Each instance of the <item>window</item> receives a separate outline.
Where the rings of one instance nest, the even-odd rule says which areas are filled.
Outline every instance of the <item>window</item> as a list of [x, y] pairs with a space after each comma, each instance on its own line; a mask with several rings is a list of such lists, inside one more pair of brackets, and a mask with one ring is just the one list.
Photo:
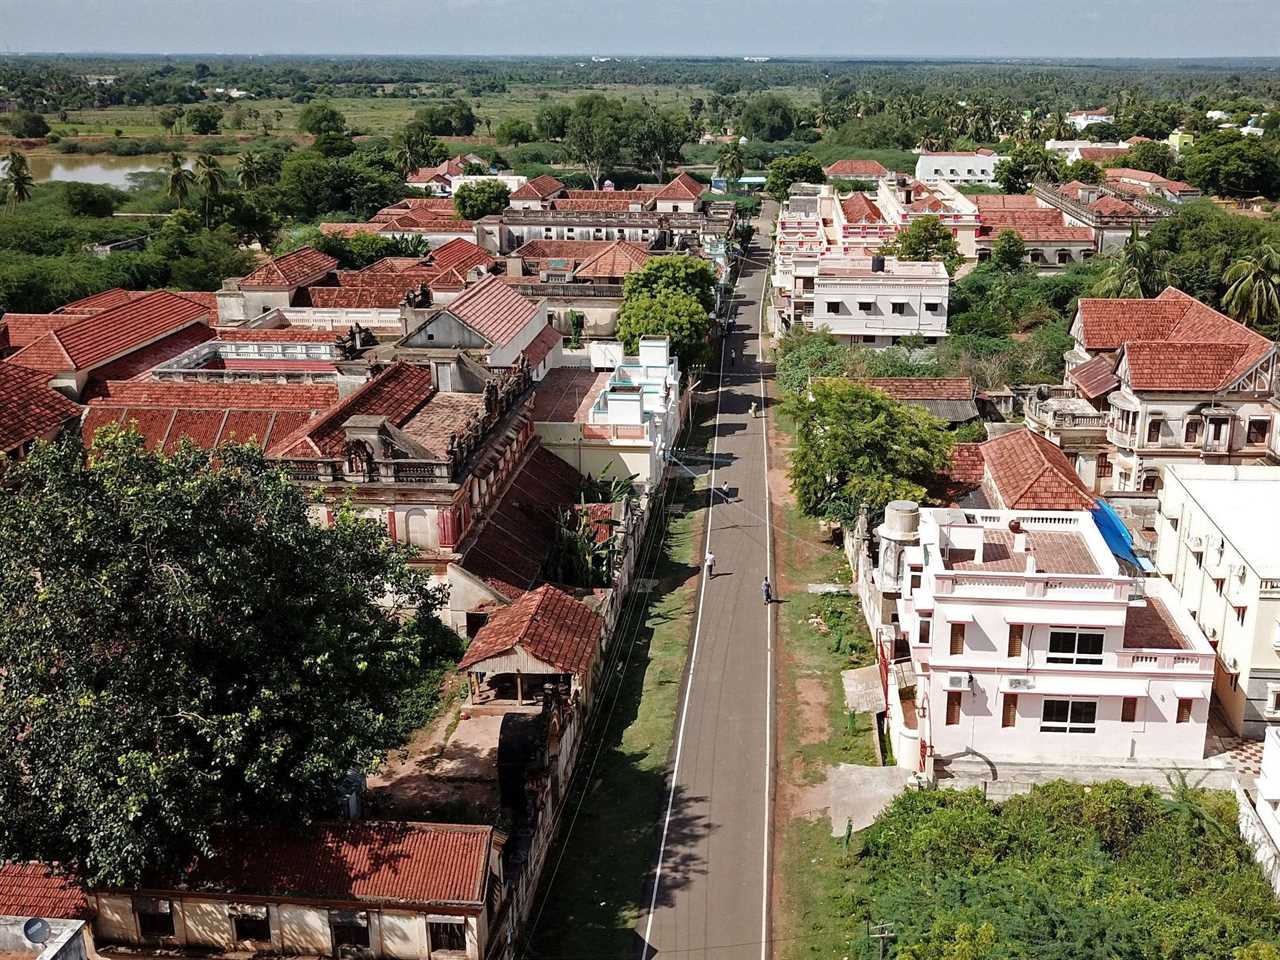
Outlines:
[[1002, 706], [1002, 719], [1001, 724], [1003, 728], [1010, 728], [1015, 726], [1017, 714], [1017, 694], [1006, 693], [1003, 697]]
[[946, 716], [945, 721], [946, 725], [958, 725], [960, 721], [961, 705], [961, 693], [956, 691], [951, 691], [947, 693], [946, 709]]
[[1010, 624], [1009, 629], [1007, 655], [1010, 657], [1017, 657], [1022, 656], [1024, 629], [1024, 625], [1020, 624]]
[[926, 615], [921, 617], [919, 627], [919, 643], [926, 645], [931, 642], [931, 617]]
[[335, 956], [360, 955], [369, 949], [370, 943], [368, 916], [364, 911], [351, 911], [331, 910], [329, 915], [332, 939]]
[[1249, 419], [1247, 426], [1247, 431], [1246, 442], [1249, 444], [1266, 444], [1269, 429], [1270, 419]]
[[1032, 249], [1029, 254], [1031, 263], [1039, 264], [1044, 262], [1044, 255], [1042, 251], [1038, 249]]
[[1159, 442], [1161, 431], [1162, 421], [1158, 419], [1153, 419], [1148, 423], [1147, 436], [1147, 442], [1152, 444]]
[[1274, 683], [1268, 683], [1264, 711], [1265, 716], [1270, 719], [1274, 719], [1280, 716], [1280, 684]]
[[1126, 697], [1122, 699], [1121, 721], [1125, 723], [1131, 723], [1135, 722], [1136, 716], [1137, 698], [1133, 697]]
[[1100, 478], [1110, 477], [1113, 472], [1113, 466], [1107, 453], [1099, 453], [1097, 459], [1097, 476]]
[[940, 303], [926, 302], [923, 307], [927, 313], [936, 314], [940, 312], [941, 307]]
[[1096, 719], [1097, 701], [1047, 699], [1043, 701], [1042, 713], [1041, 732], [1060, 732], [1090, 734], [1096, 732]]
[[1171, 529], [1175, 532], [1179, 529], [1179, 518], [1169, 518], [1169, 522]]
[[269, 942], [271, 938], [269, 915], [267, 906], [243, 905], [233, 905], [231, 910], [234, 938], [237, 942], [246, 941]]
[[1050, 634], [1048, 663], [1101, 665], [1102, 661], [1102, 652], [1104, 637], [1102, 633], [1071, 630], [1052, 630]]
[[1233, 606], [1233, 610], [1235, 614], [1238, 623], [1243, 625], [1247, 614], [1247, 606]]
[[1201, 419], [1188, 419], [1185, 425], [1184, 432], [1184, 441], [1188, 444], [1194, 444], [1198, 443], [1203, 422]]
[[1057, 260], [1058, 264], [1067, 264], [1072, 262], [1072, 257], [1070, 251], [1066, 250], [1059, 250], [1057, 253]]
[[965, 626], [963, 623], [952, 623], [950, 627], [950, 644], [949, 653], [953, 656], [962, 654], [964, 650]]
[[894, 315], [905, 315], [906, 311], [906, 304], [902, 303], [891, 303], [891, 313]]
[[1149, 474], [1143, 478], [1142, 488], [1143, 492], [1155, 492], [1157, 489], [1158, 476], [1154, 474]]
[[1212, 441], [1219, 442], [1223, 439], [1223, 435], [1226, 427], [1226, 421], [1219, 419], [1211, 421], [1211, 427]]
[[1225, 584], [1225, 578], [1216, 578], [1212, 578], [1217, 593], [1221, 595], [1223, 592]]
[[865, 313], [871, 313], [874, 309], [874, 301], [858, 301], [858, 307], [859, 311]]
[[862, 343], [873, 344], [876, 342], [876, 335], [862, 335]]
[[465, 923], [460, 922], [456, 923], [444, 922], [428, 922], [430, 945], [432, 952], [440, 950], [466, 951]]
[[137, 916], [139, 932], [142, 937], [150, 939], [174, 936], [175, 931], [171, 901], [167, 899], [137, 897], [133, 899], [133, 909]]
[[1190, 722], [1192, 715], [1193, 701], [1188, 698], [1179, 698], [1177, 704], [1176, 723], [1182, 724]]
[[837, 301], [829, 301], [825, 304], [826, 312], [828, 315], [840, 313], [840, 303]]

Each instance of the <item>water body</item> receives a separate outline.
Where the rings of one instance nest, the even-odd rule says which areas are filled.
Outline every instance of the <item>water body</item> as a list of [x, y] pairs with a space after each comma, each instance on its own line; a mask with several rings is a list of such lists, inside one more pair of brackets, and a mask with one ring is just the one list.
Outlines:
[[[36, 182], [57, 181], [77, 181], [108, 185], [122, 189], [130, 188], [129, 174], [153, 172], [168, 169], [169, 159], [167, 154], [123, 157], [110, 155], [35, 154], [28, 156], [28, 165]], [[189, 169], [193, 167], [194, 161], [189, 158], [185, 164]], [[0, 163], [0, 175], [4, 166]]]

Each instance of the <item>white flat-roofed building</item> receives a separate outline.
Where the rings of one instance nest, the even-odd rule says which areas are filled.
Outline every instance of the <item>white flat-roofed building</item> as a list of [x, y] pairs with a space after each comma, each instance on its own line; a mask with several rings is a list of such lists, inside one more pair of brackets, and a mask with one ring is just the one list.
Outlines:
[[929, 185], [940, 181], [956, 184], [988, 184], [994, 182], [994, 170], [999, 158], [993, 151], [982, 149], [975, 151], [939, 152], [926, 152], [919, 155], [915, 172], [916, 179]]
[[1280, 466], [1177, 464], [1165, 468], [1157, 515], [1156, 565], [1178, 591], [1182, 608], [1191, 612], [1217, 649], [1215, 692], [1225, 718], [1237, 735], [1260, 739], [1269, 727], [1280, 725], [1280, 540]]
[[896, 619], [879, 618], [877, 643], [896, 685], [900, 676], [915, 681], [912, 697], [890, 688], [889, 699], [899, 701], [917, 751], [896, 751], [900, 763], [931, 773], [933, 763], [978, 756], [990, 762], [1140, 764], [1147, 766], [1202, 760], [1213, 679], [1214, 651], [1167, 581], [1131, 577], [1123, 571], [1088, 511], [921, 509], [911, 502], [890, 503], [878, 534], [881, 548], [872, 586], [861, 575], [860, 593], [873, 595], [871, 608], [889, 609], [878, 598], [893, 595]]

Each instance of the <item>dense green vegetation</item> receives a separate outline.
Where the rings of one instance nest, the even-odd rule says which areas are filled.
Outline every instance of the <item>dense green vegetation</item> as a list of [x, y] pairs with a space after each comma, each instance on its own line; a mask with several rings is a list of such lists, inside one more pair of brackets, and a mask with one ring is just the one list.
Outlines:
[[893, 924], [895, 955], [912, 960], [1000, 960], [1027, 957], [1049, 960], [1236, 960], [1275, 957], [1280, 914], [1269, 887], [1236, 830], [1236, 801], [1230, 793], [1204, 793], [1175, 781], [1171, 798], [1162, 798], [1154, 789], [1111, 782], [1089, 786], [1056, 781], [995, 805], [975, 792], [911, 791], [899, 797], [861, 837], [861, 851], [845, 856], [833, 844], [828, 855], [841, 858], [847, 882], [825, 907], [845, 917], [848, 933], [861, 957], [876, 956], [876, 947], [863, 936], [865, 920]]

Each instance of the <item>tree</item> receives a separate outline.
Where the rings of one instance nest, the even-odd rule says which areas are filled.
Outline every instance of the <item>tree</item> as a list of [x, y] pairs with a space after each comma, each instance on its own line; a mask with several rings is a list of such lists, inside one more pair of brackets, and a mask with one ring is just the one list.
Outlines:
[[1166, 251], [1156, 249], [1148, 238], [1140, 237], [1136, 223], [1129, 238], [1123, 246], [1106, 257], [1103, 271], [1093, 289], [1093, 296], [1108, 298], [1152, 298], [1169, 285], [1168, 256]]
[[1261, 245], [1255, 253], [1234, 262], [1223, 278], [1229, 285], [1223, 301], [1227, 312], [1236, 320], [1260, 332], [1269, 339], [1276, 339], [1280, 334], [1280, 250], [1270, 243]]
[[777, 381], [787, 395], [798, 395], [804, 392], [813, 378], [844, 377], [850, 372], [853, 356], [850, 346], [840, 343], [825, 327], [810, 331], [802, 325], [795, 325], [786, 332], [781, 342], [780, 357], [777, 364]]
[[1027, 256], [1026, 246], [1021, 236], [1015, 231], [1011, 229], [1005, 229], [1000, 232], [992, 243], [991, 256], [991, 263], [1000, 269], [1008, 271], [1019, 271], [1023, 269]]
[[682, 147], [692, 138], [692, 128], [687, 118], [672, 111], [661, 111], [646, 105], [640, 105], [626, 120], [628, 142], [637, 157], [660, 181], [665, 179], [668, 166], [680, 160]]
[[193, 174], [195, 184], [201, 189], [204, 225], [210, 226], [213, 206], [227, 184], [226, 172], [216, 158], [207, 154], [202, 154], [197, 158]]
[[55, 445], [43, 444], [6, 471], [7, 494], [0, 502], [0, 657], [7, 681], [0, 687], [0, 722], [23, 735], [8, 737], [0, 750], [1, 856], [63, 862], [92, 884], [133, 886], [149, 875], [179, 875], [195, 855], [210, 850], [216, 832], [249, 821], [285, 826], [329, 813], [349, 769], [368, 769], [405, 736], [399, 701], [452, 644], [433, 616], [444, 596], [408, 564], [409, 550], [387, 540], [383, 527], [342, 506], [327, 530], [309, 521], [309, 498], [255, 446], [227, 446], [208, 452], [186, 444], [169, 456], [147, 451], [139, 435], [107, 427], [87, 455], [77, 434]]
[[537, 134], [542, 140], [557, 141], [561, 140], [565, 137], [568, 123], [572, 113], [572, 109], [568, 104], [549, 104], [539, 109], [535, 117], [534, 123]]
[[393, 140], [392, 155], [392, 163], [405, 179], [413, 172], [423, 167], [436, 165], [447, 158], [448, 150], [442, 142], [435, 137], [424, 123], [415, 120], [406, 124]]
[[1144, 141], [1132, 145], [1124, 155], [1123, 166], [1133, 169], [1144, 170], [1166, 177], [1173, 176], [1178, 159], [1168, 144], [1156, 141]]
[[1100, 185], [1105, 178], [1103, 169], [1097, 164], [1089, 160], [1081, 159], [1066, 165], [1063, 169], [1062, 175], [1064, 182], [1075, 181], [1086, 184]]
[[30, 171], [26, 155], [12, 148], [6, 157], [6, 172], [3, 181], [7, 194], [7, 204], [11, 213], [19, 204], [30, 200], [34, 189], [34, 178]]
[[307, 104], [299, 114], [297, 125], [299, 130], [317, 137], [326, 134], [343, 134], [347, 126], [345, 116], [328, 102], [317, 101]]
[[528, 122], [518, 119], [510, 118], [498, 124], [496, 132], [496, 142], [500, 145], [507, 145], [516, 146], [535, 140], [535, 135], [532, 127]]
[[814, 380], [806, 392], [788, 397], [783, 407], [795, 422], [797, 443], [789, 474], [798, 505], [805, 515], [851, 522], [864, 507], [876, 518], [890, 500], [906, 499], [924, 503], [928, 497], [927, 491], [947, 468], [951, 441], [944, 423], [920, 409], [894, 401], [881, 392], [841, 379]]
[[127, 197], [124, 193], [106, 185], [69, 181], [62, 186], [68, 209], [73, 216], [104, 218], [112, 216], [118, 203], [122, 202]]
[[239, 156], [237, 167], [237, 181], [244, 190], [251, 190], [262, 184], [264, 177], [263, 163], [260, 155], [252, 151], [247, 151]]
[[620, 157], [622, 130], [615, 105], [601, 95], [587, 95], [579, 99], [568, 122], [564, 139], [565, 147], [571, 157], [585, 168], [594, 189], [599, 189], [601, 180], [616, 164]]
[[170, 155], [170, 162], [166, 180], [166, 195], [177, 202], [179, 209], [183, 208], [193, 186], [195, 182], [195, 175], [185, 165], [185, 158], [176, 152]]
[[454, 193], [453, 197], [455, 209], [460, 217], [465, 220], [477, 220], [490, 215], [501, 213], [508, 206], [510, 194], [509, 188], [501, 181], [496, 179], [487, 179], [462, 184]]
[[1233, 129], [1212, 132], [1198, 140], [1182, 154], [1183, 173], [1187, 180], [1205, 192], [1229, 197], [1280, 196], [1280, 160], [1273, 149], [1260, 138], [1243, 136]]
[[743, 176], [745, 170], [741, 147], [737, 142], [724, 144], [721, 148], [718, 155], [716, 171], [719, 176], [725, 178], [727, 187], [731, 190]]
[[715, 304], [716, 273], [710, 263], [702, 258], [681, 254], [651, 257], [640, 269], [629, 274], [624, 279], [624, 299], [657, 295], [663, 291], [679, 292], [693, 297], [700, 305], [705, 313], [711, 311]]
[[167, 134], [171, 133], [181, 118], [183, 113], [180, 109], [174, 108], [166, 108], [159, 111], [158, 116], [158, 121]]
[[1061, 157], [1035, 144], [1024, 143], [1016, 145], [1008, 155], [997, 162], [993, 175], [1007, 193], [1025, 193], [1035, 179], [1041, 179], [1058, 182], [1063, 179], [1063, 161]]
[[805, 153], [794, 156], [778, 158], [769, 163], [764, 191], [768, 195], [779, 202], [784, 201], [788, 195], [791, 185], [798, 182], [820, 184], [827, 180], [820, 162], [810, 154]]
[[660, 289], [655, 292], [626, 297], [618, 315], [617, 335], [628, 353], [635, 355], [641, 336], [665, 336], [670, 338], [672, 353], [676, 355], [686, 369], [705, 360], [708, 347], [708, 336], [711, 322], [708, 312], [694, 296], [674, 289]]
[[223, 115], [221, 108], [209, 105], [188, 107], [185, 116], [187, 125], [193, 134], [202, 135], [217, 134]]
[[9, 117], [9, 128], [11, 136], [21, 139], [36, 139], [44, 137], [49, 133], [50, 129], [49, 125], [41, 114], [25, 110], [18, 110]]
[[477, 120], [470, 106], [463, 101], [455, 98], [442, 103], [420, 108], [414, 115], [414, 121], [424, 126], [429, 133], [439, 136], [469, 136], [474, 132]]
[[785, 140], [791, 136], [796, 126], [795, 113], [789, 101], [777, 94], [765, 93], [751, 98], [743, 108], [738, 118], [737, 129], [740, 134], [751, 139], [770, 141]]
[[880, 253], [894, 257], [901, 261], [942, 261], [952, 275], [964, 259], [950, 230], [935, 216], [929, 215], [913, 220], [908, 228], [900, 232], [881, 246]]

